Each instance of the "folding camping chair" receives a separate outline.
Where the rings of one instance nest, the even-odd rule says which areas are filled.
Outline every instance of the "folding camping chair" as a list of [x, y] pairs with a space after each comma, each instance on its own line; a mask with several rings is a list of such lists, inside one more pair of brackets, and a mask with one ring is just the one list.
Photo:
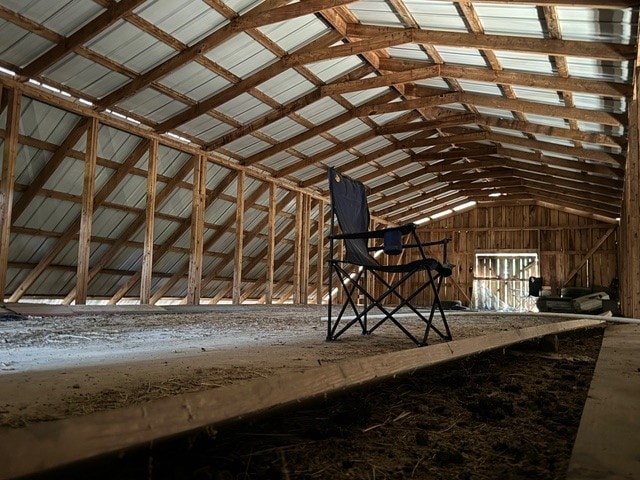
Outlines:
[[[331, 201], [330, 242], [330, 267], [327, 340], [335, 340], [353, 325], [359, 324], [363, 334], [371, 334], [389, 319], [418, 346], [425, 346], [431, 330], [444, 340], [451, 340], [452, 336], [440, 301], [439, 294], [444, 278], [451, 275], [453, 265], [446, 263], [447, 244], [450, 240], [446, 239], [435, 242], [421, 242], [416, 232], [417, 226], [412, 224], [372, 231], [369, 230], [370, 217], [364, 184], [339, 173], [333, 168], [329, 170], [329, 185]], [[400, 264], [384, 265], [378, 262], [370, 252], [382, 252], [389, 255], [399, 255], [405, 249], [415, 249], [419, 254], [419, 259]], [[428, 315], [412, 304], [416, 297], [427, 288], [431, 289], [433, 296], [432, 304]], [[334, 275], [338, 279], [345, 299], [335, 319], [332, 316]], [[412, 312], [409, 317], [416, 317], [423, 330], [418, 337], [400, 320], [407, 316], [400, 311], [408, 309]], [[443, 251], [443, 262], [427, 257], [425, 247], [441, 244]], [[411, 293], [406, 294], [406, 286], [411, 285], [410, 280], [421, 271], [427, 276]], [[370, 329], [368, 323], [368, 315], [375, 307], [382, 315]], [[336, 258], [336, 240], [344, 244], [344, 258]], [[432, 323], [437, 310], [441, 318], [443, 327], [438, 328]], [[368, 288], [370, 276], [381, 288]], [[368, 242], [375, 239], [383, 245], [369, 246]], [[342, 233], [336, 233], [335, 216]], [[344, 315], [350, 306], [354, 316]], [[398, 278], [387, 280], [387, 274], [394, 274]], [[363, 297], [363, 305], [358, 304], [358, 296]], [[383, 291], [375, 296], [375, 290]], [[408, 243], [403, 243], [403, 237], [407, 239]], [[396, 299], [399, 303], [390, 305]]]

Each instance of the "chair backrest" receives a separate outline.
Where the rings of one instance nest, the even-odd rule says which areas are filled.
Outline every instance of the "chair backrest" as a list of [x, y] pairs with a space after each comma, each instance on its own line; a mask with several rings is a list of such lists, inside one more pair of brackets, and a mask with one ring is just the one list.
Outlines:
[[[370, 218], [364, 184], [341, 174], [331, 167], [329, 173], [329, 185], [332, 213], [336, 215], [340, 229], [345, 234], [367, 232], [369, 228]], [[366, 238], [345, 239], [346, 254], [344, 259], [350, 263], [366, 266], [378, 266], [378, 262], [371, 256], [368, 250], [368, 243]]]

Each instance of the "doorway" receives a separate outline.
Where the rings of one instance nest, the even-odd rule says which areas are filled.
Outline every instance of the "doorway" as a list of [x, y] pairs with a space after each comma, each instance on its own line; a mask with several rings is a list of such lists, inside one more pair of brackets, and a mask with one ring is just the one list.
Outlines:
[[472, 308], [479, 310], [485, 310], [511, 312], [526, 312], [537, 311], [536, 304], [536, 298], [529, 296], [529, 277], [539, 277], [538, 253], [534, 252], [489, 252], [489, 253], [476, 253], [473, 286]]

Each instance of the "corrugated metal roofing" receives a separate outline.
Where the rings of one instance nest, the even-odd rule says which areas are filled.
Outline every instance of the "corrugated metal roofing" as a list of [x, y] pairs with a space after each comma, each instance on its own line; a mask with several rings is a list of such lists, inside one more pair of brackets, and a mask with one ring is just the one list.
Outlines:
[[[21, 210], [13, 224], [9, 292], [29, 274], [27, 264], [37, 265], [71, 225], [80, 219], [86, 134], [80, 122], [87, 107], [141, 129], [133, 133], [102, 121], [99, 132], [95, 192], [117, 175], [122, 177], [95, 207], [91, 261], [106, 257], [90, 288], [94, 294], [115, 295], [127, 277], [112, 272], [136, 272], [144, 236], [148, 158], [146, 149], [126, 172], [119, 171], [128, 157], [138, 151], [147, 131], [160, 138], [157, 195], [155, 226], [154, 288], [161, 288], [174, 275], [180, 278], [167, 287], [167, 295], [182, 295], [186, 288], [184, 268], [190, 243], [194, 148], [209, 156], [206, 184], [210, 201], [205, 212], [203, 274], [213, 276], [202, 295], [213, 297], [226, 287], [220, 279], [232, 276], [233, 263], [236, 181], [226, 179], [237, 167], [248, 171], [245, 198], [262, 187], [271, 176], [294, 188], [305, 187], [315, 196], [326, 195], [326, 168], [336, 167], [376, 188], [377, 209], [387, 219], [415, 220], [474, 199], [459, 184], [475, 178], [478, 162], [467, 163], [465, 150], [497, 146], [496, 153], [485, 156], [503, 160], [515, 177], [526, 179], [529, 172], [547, 163], [574, 192], [575, 202], [557, 206], [612, 221], [620, 210], [619, 202], [603, 208], [588, 200], [594, 178], [605, 179], [612, 196], [620, 198], [623, 171], [604, 158], [623, 158], [637, 34], [638, 7], [614, 8], [609, 2], [569, 5], [440, 0], [362, 0], [315, 12], [292, 10], [308, 6], [304, 1], [278, 4], [290, 9], [288, 19], [250, 12], [264, 2], [253, 0], [171, 0], [143, 1], [73, 45], [68, 38], [122, 2], [75, 0], [0, 0], [0, 82], [27, 81], [21, 75], [30, 71], [31, 81], [24, 83], [15, 200]], [[263, 276], [268, 195], [263, 191], [254, 205], [245, 205], [246, 256], [252, 276]], [[70, 239], [49, 269], [26, 292], [65, 296], [73, 287], [78, 237]], [[277, 217], [276, 274], [287, 275], [297, 209], [292, 199]], [[469, 143], [446, 144], [446, 136], [485, 133]], [[436, 153], [460, 151], [460, 159], [441, 161]], [[446, 172], [444, 165], [469, 165], [469, 172]], [[28, 185], [42, 181], [43, 194], [30, 195]], [[56, 105], [51, 95], [62, 95], [74, 105]], [[610, 43], [608, 51], [590, 52], [597, 42]], [[402, 129], [409, 122], [425, 123], [421, 130]], [[43, 173], [50, 162], [59, 162], [50, 174]], [[415, 161], [414, 156], [432, 154], [431, 160]], [[289, 192], [279, 185], [278, 202]], [[406, 209], [412, 199], [423, 209]], [[437, 165], [440, 171], [429, 173], [428, 165]], [[553, 39], [569, 41], [558, 48]], [[71, 44], [59, 57], [56, 50]], [[360, 34], [359, 27], [377, 33]]]

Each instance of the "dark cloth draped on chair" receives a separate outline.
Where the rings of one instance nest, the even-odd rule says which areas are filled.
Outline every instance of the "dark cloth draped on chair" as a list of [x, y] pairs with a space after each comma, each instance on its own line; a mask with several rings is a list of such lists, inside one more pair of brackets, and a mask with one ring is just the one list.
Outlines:
[[[329, 295], [327, 340], [335, 340], [354, 324], [359, 324], [363, 334], [370, 334], [388, 320], [392, 322], [419, 346], [427, 345], [428, 334], [432, 331], [444, 340], [451, 340], [451, 333], [438, 295], [444, 278], [452, 274], [452, 265], [446, 263], [446, 247], [449, 240], [421, 243], [416, 231], [417, 225], [411, 224], [377, 230], [369, 230], [370, 217], [364, 184], [339, 173], [334, 169], [329, 169], [329, 185], [331, 200], [330, 269], [330, 291]], [[382, 265], [370, 253], [377, 252], [393, 255], [401, 253], [405, 248], [417, 249], [420, 259], [406, 263]], [[422, 311], [411, 303], [427, 288], [431, 290], [434, 298], [429, 312]], [[337, 316], [333, 319], [333, 281], [335, 275], [345, 298]], [[399, 319], [406, 316], [402, 309], [410, 311], [424, 329], [418, 337]], [[427, 256], [424, 247], [439, 245], [443, 248], [443, 262]], [[418, 272], [425, 272], [426, 280], [419, 283], [413, 292], [406, 294], [406, 287]], [[368, 327], [368, 315], [372, 308], [382, 312], [382, 319], [378, 320], [372, 328]], [[344, 258], [336, 258], [335, 241], [344, 242]], [[369, 291], [369, 278], [383, 287]], [[394, 282], [387, 281], [385, 273], [396, 273], [398, 278]], [[442, 320], [438, 327], [433, 322], [436, 311]], [[376, 239], [383, 244], [370, 247], [369, 241]], [[336, 234], [335, 217], [341, 232]], [[353, 314], [351, 318], [345, 315], [349, 308]], [[364, 305], [359, 304], [358, 297], [363, 299]], [[373, 291], [382, 291], [376, 297]], [[399, 303], [392, 305], [393, 299]]]

